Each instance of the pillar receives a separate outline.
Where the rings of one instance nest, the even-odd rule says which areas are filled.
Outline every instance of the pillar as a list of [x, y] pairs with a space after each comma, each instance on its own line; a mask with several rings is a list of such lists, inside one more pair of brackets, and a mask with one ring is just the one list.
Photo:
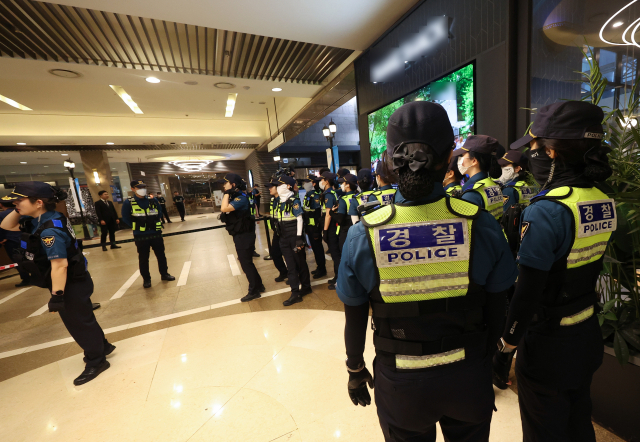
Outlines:
[[[80, 155], [88, 187], [91, 195], [94, 202], [99, 200], [98, 191], [105, 190], [110, 194], [110, 200], [113, 201], [112, 192], [113, 179], [106, 151], [84, 151], [80, 150]], [[119, 216], [121, 216], [121, 210], [122, 204], [114, 201], [114, 206]], [[97, 185], [94, 172], [97, 172], [100, 181]]]

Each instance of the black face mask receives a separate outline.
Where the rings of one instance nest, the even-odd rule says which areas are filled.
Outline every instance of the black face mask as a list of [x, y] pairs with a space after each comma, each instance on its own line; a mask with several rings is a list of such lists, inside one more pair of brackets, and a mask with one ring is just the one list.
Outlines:
[[529, 150], [525, 153], [528, 158], [529, 162], [528, 161], [529, 168], [535, 180], [540, 186], [544, 186], [548, 179], [553, 161], [544, 150]]

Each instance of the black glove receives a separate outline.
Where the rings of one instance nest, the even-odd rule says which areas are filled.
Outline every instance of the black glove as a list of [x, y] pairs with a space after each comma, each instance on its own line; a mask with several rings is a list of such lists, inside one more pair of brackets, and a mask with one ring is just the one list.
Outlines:
[[509, 375], [515, 350], [508, 353], [504, 353], [497, 350], [494, 355], [493, 360], [493, 384], [499, 389], [503, 390], [508, 389]]
[[235, 188], [231, 188], [231, 189], [224, 191], [224, 194], [226, 194], [230, 196], [230, 198], [235, 194], [236, 190]]
[[348, 392], [350, 397], [355, 406], [360, 405], [364, 407], [371, 404], [371, 397], [367, 387], [367, 383], [372, 390], [374, 387], [373, 379], [367, 368], [363, 368], [360, 372], [349, 372]]
[[65, 312], [65, 307], [63, 293], [62, 291], [58, 291], [54, 294], [52, 294], [51, 298], [48, 303], [49, 312]]
[[327, 243], [328, 245], [328, 231], [326, 230], [324, 230], [322, 234], [322, 237], [323, 241]]
[[303, 236], [297, 236], [296, 239], [296, 250], [299, 251], [304, 250], [305, 244], [306, 246]]

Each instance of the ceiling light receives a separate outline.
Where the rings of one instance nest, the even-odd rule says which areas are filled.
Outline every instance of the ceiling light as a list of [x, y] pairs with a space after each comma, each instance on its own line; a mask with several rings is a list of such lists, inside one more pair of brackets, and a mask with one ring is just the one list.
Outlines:
[[7, 97], [0, 95], [0, 101], [4, 102], [8, 104], [13, 107], [17, 108], [24, 111], [31, 111], [32, 109], [25, 106]]
[[274, 161], [280, 161], [280, 156], [275, 156], [273, 157]]
[[214, 84], [214, 87], [221, 89], [232, 89], [236, 87], [236, 85], [231, 83], [225, 82], [219, 82]]
[[68, 156], [68, 154], [60, 154], [63, 156]]
[[612, 26], [614, 28], [615, 28], [619, 27], [623, 25], [623, 22], [621, 21], [617, 21], [619, 22], [615, 22]]
[[158, 78], [154, 77], [147, 77], [146, 80], [147, 82], [152, 83], [158, 83], [161, 81]]
[[26, 143], [20, 142], [18, 143], [16, 144], [18, 145], [26, 145]]
[[23, 161], [21, 162], [19, 163], [21, 164], [26, 164], [28, 163]]
[[176, 166], [182, 169], [186, 172], [192, 172], [201, 171], [204, 167], [213, 162], [209, 160], [180, 160], [178, 161], [170, 161], [169, 164]]
[[95, 184], [100, 184], [101, 182], [99, 175], [97, 171], [93, 171], [94, 178], [95, 182]]
[[242, 141], [241, 144], [246, 144], [246, 142]]
[[114, 85], [109, 85], [120, 97], [130, 108], [134, 113], [139, 114], [143, 114], [143, 113], [136, 103], [133, 100], [129, 94], [127, 94], [125, 90], [120, 86]]
[[235, 106], [236, 100], [238, 94], [236, 93], [231, 93], [227, 95], [229, 96], [228, 97], [226, 110], [225, 117], [232, 117]]
[[186, 85], [196, 85], [199, 83], [196, 81], [187, 81], [183, 83]]
[[[626, 9], [630, 6], [639, 0], [634, 0], [623, 7], [610, 17], [603, 25], [600, 30], [599, 35], [600, 39], [604, 42], [611, 45], [623, 46], [629, 44], [624, 37], [626, 33], [633, 24], [628, 27], [625, 31], [623, 35], [623, 40], [626, 43], [616, 43], [606, 40], [603, 35], [605, 29], [614, 18], [619, 15], [622, 11]], [[614, 27], [615, 26], [618, 22], [614, 23]], [[632, 35], [632, 41], [633, 39], [633, 33]]]
[[105, 144], [110, 145], [114, 145], [114, 143], [112, 142], [108, 142]]
[[276, 87], [271, 89], [273, 90], [271, 91], [275, 92], [279, 92], [282, 91], [282, 88]]
[[188, 143], [186, 142], [181, 142], [182, 145], [186, 145]]
[[44, 167], [46, 168], [50, 167], [46, 165], [42, 167]]

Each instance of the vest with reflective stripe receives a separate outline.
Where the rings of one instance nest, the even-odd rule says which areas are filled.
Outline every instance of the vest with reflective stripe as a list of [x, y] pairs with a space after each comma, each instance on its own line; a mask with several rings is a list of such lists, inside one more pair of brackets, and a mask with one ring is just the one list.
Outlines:
[[459, 185], [455, 185], [457, 186], [452, 186], [448, 188], [445, 189], [445, 190], [448, 195], [451, 195], [454, 191], [458, 191], [462, 190], [462, 187]]
[[595, 187], [590, 189], [562, 187], [550, 191], [545, 195], [545, 199], [552, 199], [549, 197], [562, 197], [554, 200], [561, 203], [572, 212], [574, 220], [574, 239], [567, 260], [567, 269], [576, 268], [599, 260], [604, 254], [610, 238], [617, 227], [617, 219], [614, 200], [609, 198], [602, 192]]
[[503, 196], [499, 185], [490, 178], [486, 178], [475, 182], [473, 188], [465, 191], [466, 192], [474, 191], [480, 194], [484, 203], [484, 209], [490, 212], [496, 219], [500, 219], [503, 214]]
[[362, 205], [367, 203], [370, 195], [374, 194], [375, 191], [370, 190], [370, 191], [361, 192], [361, 193], [356, 196], [358, 203], [358, 205]]
[[538, 188], [532, 186], [528, 186], [525, 181], [519, 181], [514, 184], [505, 186], [505, 188], [514, 188], [518, 194], [518, 203], [527, 206], [529, 205], [532, 198], [539, 192]]
[[[326, 194], [323, 194], [322, 197], [322, 208], [323, 216], [326, 212], [326, 199], [325, 201]], [[335, 190], [331, 189], [327, 194], [333, 194], [334, 198], [335, 199], [337, 200], [338, 199]]]
[[[478, 207], [465, 201], [444, 197], [436, 201], [421, 205], [388, 205], [363, 216], [362, 221], [367, 229], [369, 242], [377, 267], [380, 283], [370, 294], [375, 329], [374, 344], [381, 361], [398, 369], [423, 369], [464, 360], [468, 355], [465, 350], [482, 348], [486, 340], [481, 307], [484, 303], [484, 290], [470, 280], [471, 252], [473, 245], [473, 233], [474, 219], [481, 213]], [[442, 336], [426, 315], [445, 312], [456, 316], [465, 326], [447, 326], [446, 330], [458, 330], [460, 332]], [[437, 324], [444, 324], [452, 316], [438, 317]]]
[[341, 196], [339, 200], [344, 200], [346, 204], [346, 213], [343, 219], [342, 223], [337, 226], [336, 234], [340, 234], [341, 226], [343, 226], [347, 229], [353, 225], [353, 223], [349, 214], [350, 206], [353, 201], [353, 205], [358, 203], [357, 197], [353, 194], [348, 194], [350, 195], [345, 195]]
[[133, 217], [132, 224], [132, 230], [141, 232], [146, 231], [150, 224], [154, 224], [154, 230], [158, 231], [163, 229], [161, 219], [159, 216], [159, 209], [155, 202], [149, 201], [149, 206], [147, 210], [141, 208], [133, 197], [129, 198], [132, 211], [131, 216]]
[[[293, 214], [292, 207], [296, 203], [294, 197], [290, 197], [287, 201], [279, 203], [276, 209], [276, 218], [279, 225], [279, 230], [281, 237], [285, 237], [296, 236], [297, 230], [297, 217]], [[288, 207], [289, 205], [289, 211], [286, 211]]]
[[388, 205], [392, 203], [396, 192], [396, 189], [384, 189], [386, 190], [382, 190], [374, 191], [374, 195], [382, 205]]
[[310, 208], [311, 202], [317, 193], [314, 189], [311, 191], [306, 193], [304, 198], [302, 202], [302, 206], [305, 213], [305, 221], [308, 226], [316, 226], [316, 219], [320, 219], [320, 208], [314, 209]]

